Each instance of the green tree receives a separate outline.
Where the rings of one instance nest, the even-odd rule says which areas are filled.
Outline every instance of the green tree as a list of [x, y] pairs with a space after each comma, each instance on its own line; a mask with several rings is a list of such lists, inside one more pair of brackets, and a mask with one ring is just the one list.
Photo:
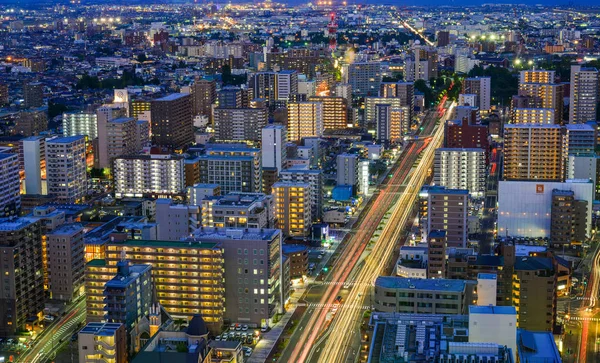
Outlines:
[[414, 88], [424, 94], [425, 107], [428, 108], [432, 106], [433, 105], [434, 97], [433, 91], [428, 87], [427, 83], [423, 80], [418, 80], [414, 82]]

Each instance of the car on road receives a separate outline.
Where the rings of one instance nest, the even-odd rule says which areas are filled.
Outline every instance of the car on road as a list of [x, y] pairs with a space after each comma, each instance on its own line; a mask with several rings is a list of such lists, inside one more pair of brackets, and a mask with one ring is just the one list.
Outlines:
[[261, 328], [261, 332], [267, 332], [268, 330], [268, 326], [264, 325], [266, 326], [262, 326]]
[[55, 319], [55, 317], [51, 315], [45, 315], [44, 317], [44, 321], [51, 322], [53, 322]]

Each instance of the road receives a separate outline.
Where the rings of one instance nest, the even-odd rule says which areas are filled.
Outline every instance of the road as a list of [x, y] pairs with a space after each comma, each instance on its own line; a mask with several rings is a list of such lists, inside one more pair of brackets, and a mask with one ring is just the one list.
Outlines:
[[599, 361], [600, 357], [600, 348], [598, 343], [600, 336], [598, 322], [600, 319], [600, 310], [597, 306], [597, 300], [600, 287], [600, 243], [596, 248], [593, 255], [590, 274], [586, 291], [584, 296], [587, 303], [582, 306], [586, 309], [581, 311], [571, 319], [580, 320], [582, 325], [579, 355], [579, 362], [588, 362]]
[[[307, 318], [300, 322], [297, 334], [290, 341], [289, 348], [279, 361], [305, 362], [312, 360], [329, 362], [342, 361], [344, 354], [352, 344], [349, 340], [352, 336], [350, 326], [359, 320], [365, 308], [364, 300], [376, 277], [380, 275], [393, 253], [396, 241], [406, 232], [403, 227], [407, 224], [419, 190], [423, 184], [433, 163], [434, 151], [440, 146], [443, 139], [443, 127], [438, 127], [431, 137], [409, 142], [390, 180], [377, 196], [368, 212], [368, 218], [364, 218], [355, 229], [328, 276], [326, 282], [319, 290], [320, 299], [317, 304], [309, 305]], [[328, 319], [329, 306], [333, 304], [344, 284], [350, 287], [346, 300], [331, 323], [329, 338], [320, 336], [330, 323]], [[434, 129], [434, 115], [430, 113], [429, 122], [424, 129], [425, 133]], [[314, 344], [321, 338], [326, 341], [324, 350], [320, 350], [319, 343], [313, 353]], [[372, 245], [370, 253], [363, 257], [367, 245]], [[440, 124], [444, 123], [450, 112], [446, 112], [442, 118]], [[387, 222], [380, 226], [380, 222], [385, 218]], [[354, 277], [349, 279], [351, 271]]]
[[54, 358], [63, 342], [68, 342], [76, 329], [78, 328], [79, 324], [85, 321], [86, 311], [86, 307], [85, 298], [82, 298], [69, 307], [59, 321], [51, 325], [43, 331], [41, 335], [37, 337], [33, 346], [17, 358], [17, 362], [30, 363], [43, 363]]

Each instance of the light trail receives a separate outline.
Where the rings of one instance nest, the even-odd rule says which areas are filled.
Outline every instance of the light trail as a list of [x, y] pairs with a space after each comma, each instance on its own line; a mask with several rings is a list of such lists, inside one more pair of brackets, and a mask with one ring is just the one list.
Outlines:
[[[358, 284], [353, 285], [347, 300], [351, 304], [360, 304], [369, 292], [369, 287], [364, 283], [372, 283], [383, 271], [394, 251], [396, 243], [400, 236], [404, 225], [408, 222], [419, 191], [426, 179], [428, 170], [433, 164], [436, 149], [440, 147], [443, 140], [444, 128], [439, 125], [430, 142], [426, 147], [417, 166], [408, 181], [408, 185], [394, 206], [392, 215], [385, 226], [371, 253], [367, 258], [363, 267], [355, 280]], [[347, 353], [347, 348], [350, 344], [351, 334], [347, 333], [353, 331], [353, 327], [360, 318], [360, 311], [349, 309], [340, 309], [330, 328], [332, 332], [328, 338], [319, 361], [326, 362], [343, 362]], [[441, 121], [443, 125], [454, 106], [454, 102]]]

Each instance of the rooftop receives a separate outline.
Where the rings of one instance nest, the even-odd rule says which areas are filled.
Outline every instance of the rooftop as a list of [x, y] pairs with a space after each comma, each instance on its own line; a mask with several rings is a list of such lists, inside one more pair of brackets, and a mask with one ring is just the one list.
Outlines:
[[112, 241], [108, 244], [115, 245], [129, 246], [146, 247], [152, 247], [157, 248], [161, 247], [166, 248], [194, 248], [209, 249], [213, 249], [217, 248], [217, 243], [213, 243], [185, 241], [173, 241], [151, 240], [128, 240], [124, 241]]
[[477, 279], [488, 280], [497, 280], [497, 274], [489, 273], [479, 273], [477, 277]]
[[516, 315], [516, 310], [514, 306], [480, 306], [471, 305], [469, 308], [469, 314], [485, 314], [506, 315]]
[[163, 102], [173, 101], [190, 95], [182, 93], [181, 93], [174, 93], [155, 100], [153, 101], [165, 101]]
[[243, 240], [262, 240], [267, 241], [271, 240], [281, 233], [279, 229], [269, 229], [247, 228], [244, 229], [240, 228], [235, 229], [217, 228], [208, 228], [202, 227], [193, 232], [193, 238], [195, 241], [208, 240], [228, 240], [232, 239]]
[[89, 322], [78, 334], [87, 334], [102, 335], [106, 336], [109, 335], [114, 335], [117, 329], [118, 329], [124, 324], [118, 323], [111, 323]]
[[84, 136], [80, 135], [77, 135], [73, 136], [65, 137], [55, 138], [47, 141], [47, 143], [70, 143], [84, 139]]
[[534, 362], [557, 363], [562, 361], [553, 337], [552, 332], [533, 332], [521, 329], [517, 329], [517, 341], [519, 361], [522, 362]]
[[463, 280], [439, 279], [414, 279], [392, 276], [379, 276], [375, 282], [375, 286], [384, 288], [405, 289], [436, 291], [457, 292], [461, 292], [465, 291], [466, 282]]

